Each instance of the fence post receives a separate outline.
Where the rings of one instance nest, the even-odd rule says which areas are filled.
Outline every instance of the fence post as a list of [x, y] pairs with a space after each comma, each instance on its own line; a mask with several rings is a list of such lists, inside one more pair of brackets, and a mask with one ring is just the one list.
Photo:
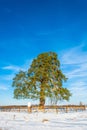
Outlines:
[[32, 111], [32, 107], [31, 102], [28, 102], [28, 112], [31, 113]]

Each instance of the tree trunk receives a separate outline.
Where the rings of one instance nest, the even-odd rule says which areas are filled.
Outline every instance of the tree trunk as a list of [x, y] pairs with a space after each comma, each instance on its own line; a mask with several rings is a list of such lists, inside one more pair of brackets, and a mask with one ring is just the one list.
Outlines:
[[45, 94], [43, 90], [43, 88], [41, 88], [40, 97], [40, 101], [39, 105], [40, 109], [44, 109], [45, 101]]
[[45, 98], [41, 97], [40, 100], [40, 104], [39, 105], [41, 109], [44, 109], [45, 102]]

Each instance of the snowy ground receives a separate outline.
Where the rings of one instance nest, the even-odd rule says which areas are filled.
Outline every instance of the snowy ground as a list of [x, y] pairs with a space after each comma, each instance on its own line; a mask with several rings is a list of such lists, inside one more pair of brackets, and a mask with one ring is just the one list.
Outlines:
[[26, 113], [22, 112], [0, 112], [0, 130], [87, 130], [87, 111], [83, 111], [81, 112], [64, 113], [58, 113], [58, 114], [55, 112], [51, 112], [47, 113], [49, 112], [44, 113], [40, 112], [36, 112], [31, 114], [24, 112]]

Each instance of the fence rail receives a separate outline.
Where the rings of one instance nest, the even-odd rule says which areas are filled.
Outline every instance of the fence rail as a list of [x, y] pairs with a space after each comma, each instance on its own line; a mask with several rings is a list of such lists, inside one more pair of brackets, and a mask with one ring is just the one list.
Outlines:
[[[86, 110], [86, 106], [84, 105], [49, 105], [47, 106], [48, 105], [44, 106], [44, 111], [55, 110], [57, 111], [55, 112], [64, 111], [66, 112], [71, 111], [75, 111], [82, 110]], [[11, 106], [0, 106], [0, 111], [20, 111], [18, 112], [23, 111], [28, 111], [28, 106], [19, 106], [13, 105]], [[37, 105], [32, 105], [32, 109], [31, 107], [32, 111], [38, 111], [39, 110], [39, 106]]]

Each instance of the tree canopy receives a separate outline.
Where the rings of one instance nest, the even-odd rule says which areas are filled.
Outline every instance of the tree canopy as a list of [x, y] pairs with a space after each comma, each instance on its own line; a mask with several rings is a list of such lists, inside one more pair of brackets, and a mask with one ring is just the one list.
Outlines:
[[32, 63], [28, 70], [26, 72], [22, 71], [21, 70], [18, 74], [17, 73], [13, 79], [13, 81], [12, 85], [14, 88], [14, 98], [20, 99], [21, 98], [38, 99], [39, 99], [40, 103], [41, 106], [45, 106], [44, 105], [47, 97], [48, 98], [53, 102], [54, 101], [56, 102], [60, 100], [69, 100], [69, 98], [71, 95], [70, 91], [66, 88], [63, 87], [63, 82], [67, 81], [67, 79], [65, 75], [62, 72], [60, 68], [60, 62], [56, 53], [52, 52], [46, 52], [48, 53], [43, 53], [38, 55], [37, 58], [33, 59]]

